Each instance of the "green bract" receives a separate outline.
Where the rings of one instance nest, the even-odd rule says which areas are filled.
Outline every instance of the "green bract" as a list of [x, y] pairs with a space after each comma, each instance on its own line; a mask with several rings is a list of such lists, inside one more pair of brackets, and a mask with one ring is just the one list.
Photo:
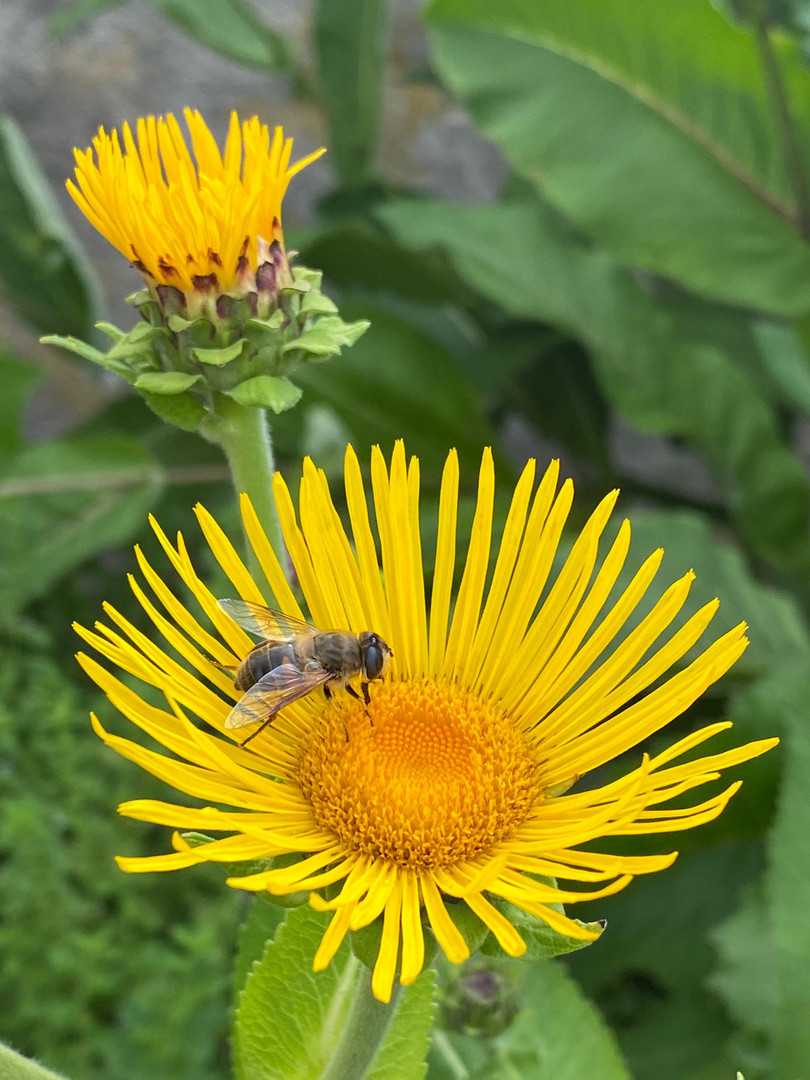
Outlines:
[[95, 325], [113, 341], [105, 353], [72, 336], [50, 335], [42, 339], [45, 343], [57, 345], [90, 360], [125, 379], [139, 391], [151, 409], [162, 418], [186, 430], [205, 429], [205, 416], [218, 412], [217, 403], [222, 394], [242, 405], [271, 409], [276, 414], [287, 410], [299, 401], [302, 391], [290, 378], [302, 364], [327, 361], [355, 342], [370, 325], [366, 319], [348, 323], [339, 317], [335, 303], [321, 292], [321, 273], [300, 266], [292, 270], [292, 283], [279, 290], [278, 305], [267, 318], [255, 317], [250, 297], [218, 296], [213, 315], [209, 304], [206, 314], [190, 321], [179, 314], [182, 299], [178, 291], [163, 286], [158, 300], [145, 288], [127, 298], [144, 319], [127, 333], [104, 321]]

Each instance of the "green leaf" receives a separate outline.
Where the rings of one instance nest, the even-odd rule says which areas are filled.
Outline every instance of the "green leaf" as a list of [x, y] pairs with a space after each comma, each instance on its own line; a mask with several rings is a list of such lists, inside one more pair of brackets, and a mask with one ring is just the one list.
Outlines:
[[290, 911], [248, 976], [237, 1007], [233, 1037], [235, 1069], [238, 1080], [288, 1080], [292, 1077], [318, 1076], [338, 1038], [349, 1009], [357, 970], [355, 961], [351, 961], [348, 943], [343, 944], [331, 964], [323, 972], [312, 973], [312, 961], [330, 917], [305, 906]]
[[37, 1062], [21, 1055], [11, 1048], [0, 1042], [0, 1080], [66, 1080], [63, 1076], [43, 1067]]
[[581, 1080], [586, 1077], [602, 1080], [632, 1080], [612, 1035], [594, 1007], [585, 997], [573, 978], [558, 964], [547, 962], [529, 966], [522, 989], [524, 1009], [512, 1026], [497, 1041], [499, 1068], [492, 1074], [492, 1080], [509, 1080], [513, 1077], [530, 1077], [534, 1080]]
[[244, 348], [244, 342], [240, 340], [228, 346], [221, 348], [195, 348], [191, 350], [194, 357], [198, 362], [215, 367], [221, 367], [237, 359], [241, 354]]
[[[507, 0], [495, 6], [485, 0], [434, 0], [428, 17], [439, 73], [468, 108], [482, 131], [500, 147], [517, 171], [538, 186], [552, 203], [621, 260], [670, 277], [696, 292], [782, 314], [799, 314], [810, 309], [810, 249], [795, 230], [797, 210], [784, 161], [779, 124], [771, 105], [752, 34], [731, 24], [705, 0], [679, 0], [677, 8], [634, 0], [577, 0], [561, 5], [551, 0]], [[810, 126], [810, 80], [794, 42], [773, 39], [806, 161]]]
[[778, 811], [770, 846], [766, 893], [773, 946], [776, 959], [776, 979], [781, 995], [773, 1036], [773, 1075], [777, 1077], [800, 1077], [805, 1073], [810, 1056], [810, 1028], [806, 1022], [810, 1011], [810, 923], [805, 915], [810, 908], [810, 878], [807, 872], [807, 846], [810, 833], [810, 804], [807, 797], [807, 779], [810, 774], [810, 727], [807, 721], [807, 709], [810, 698], [810, 676], [806, 662], [783, 673], [780, 699], [776, 702], [784, 729], [784, 769]]
[[288, 44], [283, 36], [270, 28], [256, 13], [253, 7], [244, 0], [149, 0], [153, 7], [190, 36], [214, 51], [238, 63], [283, 74], [293, 71], [294, 63]]
[[10, 454], [20, 447], [22, 412], [27, 402], [44, 378], [43, 372], [31, 363], [18, 359], [6, 351], [0, 350], [0, 385], [2, 389], [0, 396], [0, 455]]
[[483, 415], [482, 401], [445, 348], [421, 329], [376, 305], [342, 305], [344, 312], [368, 315], [372, 325], [368, 331], [338, 363], [312, 368], [302, 364], [295, 376], [304, 385], [308, 402], [322, 401], [334, 409], [346, 426], [361, 457], [376, 442], [388, 447], [395, 437], [404, 437], [409, 452], [420, 456], [423, 469], [442, 467], [449, 447], [457, 447], [463, 463], [475, 474], [479, 466], [482, 446], [493, 441], [493, 434]]
[[99, 292], [93, 273], [20, 129], [10, 116], [0, 116], [0, 281], [7, 296], [21, 316], [39, 331], [52, 331], [93, 339]]
[[228, 392], [231, 397], [243, 405], [270, 408], [277, 415], [295, 406], [302, 396], [302, 390], [288, 379], [280, 376], [260, 375], [241, 383]]
[[364, 1080], [422, 1080], [426, 1072], [425, 1059], [430, 1041], [430, 1034], [435, 1008], [434, 1003], [435, 971], [425, 970], [412, 985], [402, 990], [396, 1013]]
[[201, 376], [175, 371], [169, 372], [148, 372], [138, 376], [135, 382], [135, 387], [139, 390], [158, 395], [177, 395], [187, 390], [193, 385], [200, 380]]
[[160, 491], [160, 473], [139, 440], [124, 436], [77, 436], [27, 448], [8, 461], [4, 476], [0, 476], [0, 594], [5, 609], [20, 611], [25, 605], [47, 593], [56, 581], [92, 554], [128, 541], [141, 528]]
[[718, 968], [709, 978], [708, 984], [721, 998], [739, 1027], [769, 1036], [775, 1028], [781, 996], [777, 980], [776, 959], [771, 938], [766, 905], [761, 882], [746, 889], [740, 907], [711, 932], [710, 937], [718, 952], [720, 960]]
[[[558, 956], [578, 951], [594, 943], [594, 941], [571, 938], [558, 933], [540, 919], [525, 912], [505, 901], [494, 899], [493, 903], [508, 919], [517, 930], [528, 946], [523, 958], [532, 961], [548, 960]], [[494, 936], [490, 935], [484, 943], [481, 950], [485, 955], [496, 956], [504, 955]], [[597, 922], [584, 923], [576, 919], [577, 924], [601, 936], [605, 924]]]
[[248, 914], [239, 931], [238, 945], [233, 974], [234, 986], [234, 994], [237, 999], [255, 962], [261, 961], [267, 943], [273, 940], [280, 926], [284, 921], [288, 910], [259, 894], [252, 900]]
[[484, 297], [518, 317], [547, 322], [576, 337], [592, 352], [594, 374], [609, 403], [640, 430], [681, 438], [704, 457], [727, 495], [741, 531], [761, 558], [798, 575], [810, 575], [810, 547], [807, 541], [810, 501], [805, 471], [783, 437], [779, 420], [756, 381], [741, 368], [736, 359], [737, 334], [729, 331], [729, 313], [680, 298], [668, 302], [649, 293], [635, 276], [616, 264], [609, 256], [586, 246], [548, 206], [539, 202], [475, 208], [448, 203], [422, 203], [417, 215], [412, 202], [393, 203], [377, 212], [403, 243], [425, 252], [438, 247], [450, 258], [457, 274]]
[[315, 16], [315, 40], [322, 97], [330, 128], [329, 148], [332, 161], [345, 187], [365, 184], [373, 175], [377, 148], [388, 25], [387, 0], [318, 0]]

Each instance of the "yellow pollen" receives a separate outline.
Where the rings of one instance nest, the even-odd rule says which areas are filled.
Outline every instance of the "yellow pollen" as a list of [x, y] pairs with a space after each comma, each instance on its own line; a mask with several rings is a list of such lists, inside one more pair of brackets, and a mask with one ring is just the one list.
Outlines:
[[301, 747], [296, 777], [318, 823], [356, 851], [407, 867], [441, 867], [478, 856], [509, 835], [527, 816], [539, 794], [538, 769], [530, 744], [499, 709], [453, 684], [422, 680], [372, 684], [369, 710], [342, 693], [324, 711]]

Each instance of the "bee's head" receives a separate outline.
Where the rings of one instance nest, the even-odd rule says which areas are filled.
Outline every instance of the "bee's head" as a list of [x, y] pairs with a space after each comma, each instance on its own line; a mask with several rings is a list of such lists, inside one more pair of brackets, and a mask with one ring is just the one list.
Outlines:
[[381, 676], [392, 653], [390, 647], [375, 632], [362, 632], [358, 637], [362, 660], [363, 676], [368, 681], [373, 681]]

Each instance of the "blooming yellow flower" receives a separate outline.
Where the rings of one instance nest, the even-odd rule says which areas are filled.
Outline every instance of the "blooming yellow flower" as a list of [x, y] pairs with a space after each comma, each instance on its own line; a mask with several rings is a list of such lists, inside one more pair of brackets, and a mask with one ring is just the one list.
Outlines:
[[184, 114], [191, 137], [193, 159], [175, 116], [140, 118], [137, 123], [137, 143], [127, 122], [122, 126], [123, 148], [117, 132], [100, 129], [90, 149], [74, 151], [76, 183], [68, 179], [66, 188], [87, 218], [123, 255], [134, 262], [152, 286], [174, 286], [185, 292], [214, 290], [239, 295], [262, 289], [284, 267], [281, 203], [291, 178], [325, 151], [320, 149], [291, 165], [292, 139], [284, 139], [283, 129], [277, 126], [271, 141], [268, 127], [255, 116], [241, 123], [233, 112], [223, 155], [200, 113], [186, 108]]
[[[636, 746], [680, 715], [735, 662], [747, 645], [743, 624], [724, 634], [680, 670], [663, 678], [702, 637], [719, 604], [709, 602], [662, 641], [687, 599], [693, 574], [672, 584], [618, 644], [614, 643], [651, 585], [663, 552], [652, 553], [617, 597], [610, 596], [627, 557], [631, 526], [625, 520], [599, 563], [598, 546], [618, 493], [610, 493], [592, 514], [555, 578], [551, 567], [574, 496], [570, 480], [558, 487], [558, 464], [553, 462], [534, 490], [535, 464], [529, 461], [516, 485], [489, 579], [495, 482], [492, 455], [483, 454], [475, 516], [455, 606], [452, 602], [457, 536], [458, 460], [451, 452], [442, 479], [434, 576], [429, 607], [424, 589], [419, 516], [419, 464], [398, 443], [389, 467], [378, 448], [372, 455], [371, 482], [379, 545], [372, 530], [360, 467], [350, 447], [344, 475], [352, 538], [335, 511], [325, 475], [305, 461], [297, 515], [284, 479], [275, 477], [275, 496], [286, 542], [312, 622], [323, 628], [373, 629], [394, 648], [384, 680], [372, 684], [369, 709], [341, 692], [328, 704], [317, 691], [286, 709], [243, 749], [223, 724], [238, 694], [220, 666], [237, 664], [255, 643], [222, 612], [194, 568], [181, 535], [173, 544], [154, 522], [161, 547], [200, 609], [194, 614], [136, 548], [138, 564], [153, 597], [132, 576], [131, 587], [169, 652], [107, 604], [108, 625], [77, 632], [107, 660], [163, 693], [167, 707], [152, 704], [86, 654], [78, 660], [118, 709], [172, 753], [171, 757], [105, 731], [94, 715], [95, 729], [110, 746], [179, 790], [218, 807], [140, 800], [121, 805], [123, 815], [182, 829], [214, 830], [230, 835], [195, 848], [175, 833], [173, 854], [117, 860], [125, 871], [173, 870], [206, 861], [235, 862], [295, 852], [297, 860], [227, 881], [235, 888], [281, 894], [309, 890], [311, 905], [334, 913], [313, 962], [316, 970], [327, 966], [346, 934], [382, 916], [382, 938], [371, 985], [378, 1000], [389, 1000], [399, 958], [401, 983], [414, 981], [424, 963], [423, 924], [428, 923], [449, 960], [462, 962], [470, 950], [449, 912], [461, 900], [484, 922], [507, 953], [520, 956], [526, 945], [499, 903], [503, 898], [567, 936], [591, 940], [597, 934], [562, 913], [558, 905], [605, 896], [624, 888], [634, 875], [666, 868], [677, 854], [623, 856], [591, 850], [592, 842], [620, 835], [673, 832], [706, 823], [720, 813], [740, 783], [687, 807], [679, 797], [776, 744], [773, 738], [695, 760], [683, 760], [690, 750], [732, 725], [723, 721], [690, 733], [611, 782], [568, 790], [586, 774]], [[239, 596], [301, 618], [303, 613], [246, 497], [242, 498], [244, 528], [266, 581], [256, 582], [216, 522], [201, 506], [195, 511], [210, 549]], [[585, 891], [559, 887], [550, 878], [585, 884]]]

